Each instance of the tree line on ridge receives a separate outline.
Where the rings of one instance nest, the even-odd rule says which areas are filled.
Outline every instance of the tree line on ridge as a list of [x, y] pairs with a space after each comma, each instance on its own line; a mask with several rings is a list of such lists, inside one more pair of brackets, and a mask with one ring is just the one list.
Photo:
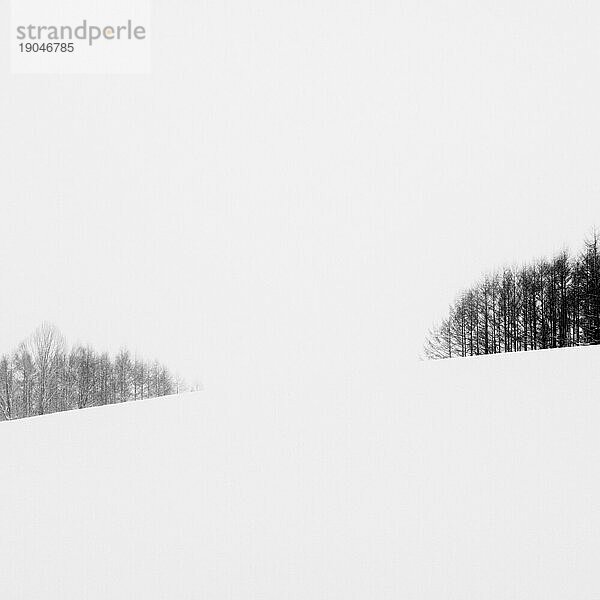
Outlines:
[[9, 420], [75, 409], [139, 400], [182, 392], [186, 390], [184, 382], [157, 361], [149, 362], [132, 356], [128, 350], [123, 349], [113, 358], [107, 352], [100, 353], [88, 346], [78, 345], [69, 348], [64, 338], [54, 326], [44, 323], [12, 353], [0, 357], [0, 420]]
[[427, 358], [437, 359], [600, 344], [600, 237], [596, 231], [584, 243], [583, 250], [572, 257], [566, 250], [559, 253], [552, 259], [540, 259], [531, 264], [501, 270], [485, 276], [474, 285], [460, 293], [439, 325], [431, 329], [426, 338], [424, 353]]

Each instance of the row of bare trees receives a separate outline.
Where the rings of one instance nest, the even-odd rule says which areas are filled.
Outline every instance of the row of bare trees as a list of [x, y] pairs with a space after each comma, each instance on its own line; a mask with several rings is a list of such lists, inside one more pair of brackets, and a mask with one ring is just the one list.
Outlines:
[[63, 337], [55, 327], [45, 324], [40, 327], [10, 355], [0, 357], [0, 420], [8, 420], [74, 409], [131, 401], [177, 393], [184, 390], [183, 382], [171, 374], [168, 369], [156, 361], [148, 362], [134, 357], [126, 350], [121, 350], [114, 358], [105, 353], [98, 353], [88, 346], [77, 345], [69, 349]]
[[583, 251], [578, 256], [570, 256], [565, 250], [550, 260], [543, 259], [519, 268], [508, 268], [485, 277], [472, 287], [461, 294], [450, 308], [448, 316], [428, 334], [425, 345], [425, 357], [435, 359], [573, 346], [600, 344], [600, 236], [595, 231], [585, 243]]

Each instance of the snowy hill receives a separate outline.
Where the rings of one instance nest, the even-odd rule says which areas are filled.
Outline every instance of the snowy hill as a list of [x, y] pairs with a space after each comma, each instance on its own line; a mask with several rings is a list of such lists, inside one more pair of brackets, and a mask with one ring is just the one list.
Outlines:
[[311, 598], [457, 598], [592, 599], [600, 592], [596, 558], [600, 552], [600, 487], [597, 480], [600, 455], [599, 347], [411, 364], [398, 373], [396, 396], [350, 391], [336, 397], [248, 392], [244, 397], [197, 393], [73, 412], [1, 424], [0, 597], [80, 599]]

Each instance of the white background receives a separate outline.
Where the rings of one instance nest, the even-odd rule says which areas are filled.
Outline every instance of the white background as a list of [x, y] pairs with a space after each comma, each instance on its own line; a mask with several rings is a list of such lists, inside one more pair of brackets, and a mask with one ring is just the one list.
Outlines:
[[8, 349], [44, 318], [53, 321], [71, 338], [110, 348], [125, 344], [163, 359], [189, 378], [201, 377], [208, 388], [299, 388], [307, 381], [339, 388], [340, 380], [367, 387], [383, 379], [397, 379], [399, 370], [419, 354], [425, 329], [442, 315], [457, 291], [486, 269], [577, 245], [597, 220], [600, 138], [597, 32], [600, 16], [588, 6], [556, 3], [460, 3], [452, 5], [419, 2], [197, 3], [178, 5], [154, 4], [153, 74], [132, 76], [32, 76], [8, 74], [6, 44], [0, 86], [2, 231], [0, 249], [6, 292], [0, 295], [4, 343]]
[[[555, 508], [536, 519], [542, 534], [523, 549], [520, 541], [533, 517], [499, 522], [494, 555], [482, 555], [452, 541], [462, 532], [483, 532], [469, 517], [470, 495], [449, 534], [440, 540], [428, 525], [419, 530], [416, 499], [404, 509], [399, 497], [385, 495], [385, 480], [397, 491], [403, 476], [393, 469], [398, 459], [418, 479], [445, 471], [444, 455], [425, 463], [411, 460], [401, 439], [410, 428], [387, 430], [385, 450], [375, 456], [364, 446], [379, 435], [379, 427], [359, 429], [371, 413], [391, 427], [399, 422], [392, 412], [417, 401], [432, 375], [416, 362], [426, 329], [443, 314], [456, 292], [489, 268], [531, 259], [569, 246], [575, 250], [598, 219], [600, 132], [599, 42], [600, 10], [592, 3], [540, 2], [195, 2], [154, 4], [151, 75], [65, 76], [10, 74], [8, 32], [0, 58], [0, 274], [0, 320], [3, 348], [10, 349], [43, 319], [55, 322], [69, 338], [116, 351], [122, 344], [174, 367], [190, 380], [200, 379], [216, 404], [226, 397], [244, 408], [253, 443], [261, 443], [260, 402], [274, 410], [282, 402], [307, 427], [290, 439], [310, 450], [312, 425], [328, 439], [345, 431], [344, 411], [350, 411], [357, 444], [349, 443], [321, 479], [313, 477], [330, 450], [304, 464], [301, 453], [289, 469], [305, 468], [313, 475], [295, 491], [305, 501], [324, 493], [345, 494], [349, 480], [369, 495], [356, 535], [328, 549], [355, 555], [328, 573], [324, 554], [313, 562], [333, 590], [357, 591], [355, 597], [394, 597], [399, 572], [421, 574], [407, 597], [469, 597], [473, 582], [514, 581], [522, 587], [473, 597], [593, 597], [599, 586], [558, 590], [553, 577], [582, 586], [579, 558], [565, 564], [560, 548], [595, 550], [560, 530], [542, 566], [535, 562], [568, 508], [582, 523], [595, 515], [583, 474]], [[548, 493], [562, 495], [561, 478], [571, 468], [565, 462], [531, 493], [527, 472], [508, 480], [505, 495], [531, 505]], [[522, 412], [556, 388], [539, 385], [497, 426], [504, 437], [517, 422], [524, 444], [540, 421], [533, 412], [524, 422]], [[318, 531], [344, 532], [352, 519], [326, 512], [312, 530], [296, 529], [308, 556], [323, 544]], [[561, 423], [561, 401], [573, 419], [588, 418], [594, 399], [565, 384], [555, 398], [556, 424]], [[462, 375], [431, 391], [430, 402], [460, 403], [470, 372], [463, 367]], [[429, 489], [441, 507], [470, 483], [478, 485], [484, 467], [458, 477], [455, 488]], [[486, 389], [501, 380], [491, 368], [469, 393], [482, 402], [481, 419], [495, 406]], [[245, 597], [235, 572], [224, 571], [219, 583], [208, 589], [216, 597]], [[441, 425], [412, 446], [438, 456], [436, 440], [452, 434]], [[559, 362], [536, 370], [536, 376], [576, 381]], [[554, 456], [580, 458], [576, 427]], [[281, 567], [279, 546], [259, 541], [253, 550]], [[289, 597], [332, 597], [325, 587], [307, 588], [298, 583]], [[201, 532], [191, 543], [160, 520], [160, 531], [174, 543], [202, 544]], [[492, 459], [518, 462], [522, 454], [493, 445]], [[227, 523], [229, 543], [236, 530], [224, 514], [207, 510], [217, 527]], [[531, 473], [548, 468], [542, 452], [530, 456]], [[484, 439], [463, 445], [464, 457], [479, 456]], [[509, 512], [512, 506], [490, 492], [482, 501]], [[517, 547], [524, 562], [501, 569], [495, 556], [511, 560]], [[256, 584], [257, 596], [285, 589], [276, 572], [277, 587]], [[370, 537], [367, 569], [360, 571], [364, 536]], [[195, 490], [210, 489], [212, 471], [209, 465]], [[276, 453], [286, 441], [285, 428], [280, 437], [263, 451]], [[583, 450], [587, 460], [597, 452], [590, 432]], [[46, 474], [26, 488], [43, 496]], [[271, 513], [270, 505], [259, 505], [257, 528]], [[369, 487], [373, 468], [384, 470], [373, 491]], [[465, 418], [475, 430], [483, 424], [466, 409]], [[517, 385], [505, 389], [501, 399], [514, 401]], [[334, 482], [339, 465], [347, 464], [347, 477]], [[591, 503], [581, 506], [576, 491], [587, 491]], [[382, 546], [376, 543], [379, 530], [390, 536]], [[478, 559], [488, 569], [474, 579]], [[379, 585], [371, 595], [357, 583]], [[261, 480], [249, 479], [250, 490], [256, 494]], [[451, 577], [455, 596], [442, 592]], [[94, 463], [84, 451], [81, 469]], [[281, 512], [292, 496], [282, 496]], [[551, 434], [542, 448], [553, 448]], [[38, 522], [48, 531], [47, 515]]]

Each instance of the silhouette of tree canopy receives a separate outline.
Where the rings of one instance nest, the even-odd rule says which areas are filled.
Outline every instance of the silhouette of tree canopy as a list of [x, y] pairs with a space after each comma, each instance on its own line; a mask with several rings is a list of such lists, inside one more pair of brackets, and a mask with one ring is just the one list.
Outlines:
[[600, 344], [600, 238], [595, 231], [585, 242], [583, 251], [574, 257], [564, 250], [551, 259], [542, 259], [518, 268], [507, 268], [484, 277], [472, 287], [462, 292], [450, 307], [448, 316], [428, 333], [424, 349], [426, 357], [432, 359], [448, 358], [596, 344]]

